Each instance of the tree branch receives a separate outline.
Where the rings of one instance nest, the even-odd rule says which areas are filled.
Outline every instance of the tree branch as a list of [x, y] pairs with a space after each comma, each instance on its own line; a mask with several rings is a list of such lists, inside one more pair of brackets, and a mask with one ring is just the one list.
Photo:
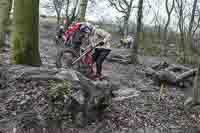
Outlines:
[[126, 11], [125, 11], [121, 9], [120, 10], [118, 6], [115, 2], [117, 1], [109, 0], [108, 0], [111, 6], [115, 7], [116, 10], [122, 13], [126, 13]]

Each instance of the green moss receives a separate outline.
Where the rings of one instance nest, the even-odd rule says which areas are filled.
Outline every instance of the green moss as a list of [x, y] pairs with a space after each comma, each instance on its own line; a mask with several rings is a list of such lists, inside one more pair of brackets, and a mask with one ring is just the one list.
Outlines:
[[59, 82], [51, 81], [50, 84], [49, 90], [48, 94], [51, 99], [56, 100], [65, 99], [65, 97], [70, 95], [71, 93], [71, 83], [68, 81]]
[[13, 51], [12, 58], [12, 62], [15, 64], [20, 64], [35, 65], [39, 65], [41, 64], [39, 52], [39, 46], [38, 48], [39, 42], [39, 32], [38, 28], [39, 22], [39, 0], [21, 0], [19, 1], [15, 1], [14, 14], [14, 30], [12, 36], [13, 47], [12, 50]]
[[71, 94], [71, 83], [69, 81], [65, 81], [61, 82], [50, 81], [50, 84], [48, 92], [49, 102], [49, 110], [48, 114], [49, 120], [60, 121], [70, 121], [71, 119], [71, 114], [70, 112], [66, 112], [64, 107], [66, 103], [66, 102]]
[[8, 0], [0, 0], [0, 47], [2, 47], [4, 43], [4, 34], [6, 31], [8, 25], [9, 15], [9, 4], [10, 4]]

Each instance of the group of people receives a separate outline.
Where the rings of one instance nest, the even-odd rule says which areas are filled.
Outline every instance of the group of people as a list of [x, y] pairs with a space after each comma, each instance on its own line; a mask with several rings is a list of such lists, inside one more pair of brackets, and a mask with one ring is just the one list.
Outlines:
[[130, 35], [126, 36], [123, 36], [125, 37], [121, 39], [120, 42], [121, 46], [123, 46], [123, 48], [132, 48], [134, 44], [134, 38]]
[[102, 29], [95, 28], [95, 26], [87, 22], [80, 22], [82, 23], [77, 23], [75, 24], [70, 28], [66, 31], [65, 31], [63, 26], [60, 27], [59, 30], [61, 36], [58, 37], [63, 37], [66, 41], [66, 45], [70, 46], [75, 49], [80, 49], [80, 46], [92, 47], [90, 48], [94, 49], [92, 56], [93, 62], [96, 63], [96, 71], [95, 73], [91, 73], [90, 78], [92, 78], [94, 80], [102, 79], [103, 78], [102, 71], [102, 66], [104, 61], [109, 54], [111, 50], [111, 34]]

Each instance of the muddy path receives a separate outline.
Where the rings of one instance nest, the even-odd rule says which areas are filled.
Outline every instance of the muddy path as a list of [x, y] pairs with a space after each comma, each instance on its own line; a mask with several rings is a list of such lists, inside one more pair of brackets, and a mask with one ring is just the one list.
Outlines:
[[[195, 128], [200, 128], [200, 107], [197, 111], [189, 112], [184, 110], [183, 105], [185, 98], [184, 92], [179, 88], [168, 86], [168, 90], [166, 98], [162, 101], [158, 101], [159, 91], [159, 86], [155, 85], [151, 79], [146, 78], [143, 70], [148, 66], [155, 64], [163, 60], [157, 57], [142, 56], [144, 57], [139, 57], [141, 63], [140, 65], [124, 64], [106, 61], [104, 64], [104, 68], [103, 73], [109, 79], [101, 82], [111, 82], [116, 84], [120, 89], [114, 92], [116, 97], [113, 98], [112, 104], [106, 112], [101, 116], [93, 123], [84, 128], [69, 128], [63, 129], [64, 132], [79, 133], [135, 133], [133, 132], [142, 133], [147, 133], [176, 132], [180, 132], [187, 131], [186, 128], [191, 128], [188, 131], [196, 133], [197, 129]], [[51, 25], [47, 23], [42, 23], [40, 30], [40, 53], [43, 64], [48, 67], [55, 67], [55, 60], [58, 49], [58, 47], [54, 45], [53, 39], [56, 30], [55, 26]], [[5, 63], [9, 63], [10, 54], [10, 49], [6, 48], [3, 55]], [[118, 54], [126, 54], [131, 51], [124, 49], [112, 49], [112, 52]]]

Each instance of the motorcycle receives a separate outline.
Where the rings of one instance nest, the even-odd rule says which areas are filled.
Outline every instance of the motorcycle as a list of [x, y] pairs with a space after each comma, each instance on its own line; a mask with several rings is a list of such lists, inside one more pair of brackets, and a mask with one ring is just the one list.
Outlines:
[[68, 68], [76, 70], [80, 72], [86, 76], [89, 76], [92, 72], [93, 74], [93, 63], [92, 54], [93, 49], [94, 49], [98, 46], [103, 45], [103, 42], [100, 42], [94, 47], [90, 45], [89, 46], [85, 48], [81, 47], [79, 48], [75, 48], [71, 47], [62, 49], [60, 52], [59, 51], [57, 57], [56, 62], [56, 66], [59, 68]]

